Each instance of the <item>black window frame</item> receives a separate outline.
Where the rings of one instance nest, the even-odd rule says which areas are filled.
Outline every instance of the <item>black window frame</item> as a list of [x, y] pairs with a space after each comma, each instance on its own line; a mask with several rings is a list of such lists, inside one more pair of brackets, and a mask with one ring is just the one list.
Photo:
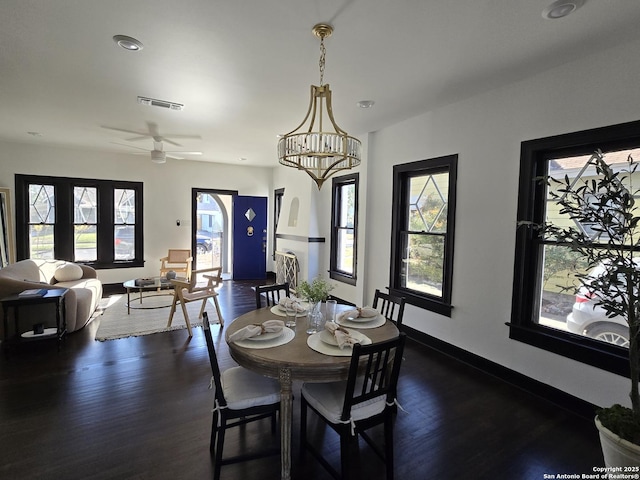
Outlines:
[[285, 190], [284, 188], [274, 189], [274, 209], [273, 211], [274, 215], [272, 239], [272, 257], [275, 262], [277, 247], [277, 229], [279, 224], [281, 211], [282, 211], [282, 204], [284, 196]]
[[[358, 222], [359, 198], [359, 172], [332, 178], [332, 195], [331, 228], [330, 265], [329, 274], [330, 278], [350, 285], [357, 285], [357, 266]], [[340, 230], [346, 228], [340, 224], [341, 189], [349, 185], [354, 185], [354, 208], [353, 239], [353, 274], [338, 269], [338, 235]]]
[[542, 243], [536, 230], [526, 226], [527, 222], [542, 224], [544, 220], [545, 184], [538, 180], [546, 175], [546, 164], [549, 159], [591, 154], [598, 148], [604, 152], [640, 146], [640, 121], [636, 121], [521, 142], [521, 152], [518, 203], [515, 255], [511, 321], [507, 324], [509, 328], [509, 338], [623, 376], [629, 376], [628, 349], [583, 336], [540, 325], [533, 320], [537, 302], [535, 287], [543, 259], [540, 247]]
[[[401, 164], [393, 165], [392, 222], [390, 285], [389, 290], [391, 294], [404, 297], [409, 304], [450, 317], [453, 308], [452, 297], [454, 254], [457, 170], [458, 154], [453, 154], [439, 157]], [[402, 234], [407, 231], [408, 222], [409, 180], [414, 177], [442, 173], [447, 172], [449, 176], [449, 183], [447, 203], [447, 229], [444, 244], [443, 277], [442, 298], [402, 287], [401, 281], [403, 256], [402, 251]]]
[[[74, 215], [73, 190], [75, 186], [97, 188], [98, 215], [97, 242], [97, 261], [79, 262], [100, 269], [144, 267], [143, 208], [143, 182], [89, 179], [78, 178], [15, 174], [16, 219], [16, 251], [18, 260], [29, 258], [29, 184], [53, 185], [55, 194], [55, 215], [54, 230], [56, 238], [54, 245], [54, 258], [59, 260], [74, 261]], [[127, 189], [135, 191], [135, 207], [136, 211], [134, 260], [114, 260], [114, 189]]]

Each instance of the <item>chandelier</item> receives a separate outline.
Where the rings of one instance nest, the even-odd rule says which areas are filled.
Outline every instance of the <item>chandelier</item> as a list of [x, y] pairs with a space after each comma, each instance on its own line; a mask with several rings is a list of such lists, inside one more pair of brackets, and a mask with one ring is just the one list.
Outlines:
[[[319, 189], [327, 178], [342, 170], [346, 170], [358, 166], [361, 162], [361, 143], [357, 138], [350, 136], [336, 124], [333, 114], [331, 96], [331, 91], [328, 84], [323, 84], [324, 76], [326, 49], [324, 45], [324, 39], [332, 34], [334, 28], [327, 24], [318, 24], [313, 27], [313, 34], [320, 39], [320, 86], [311, 85], [310, 101], [307, 113], [301, 124], [292, 131], [280, 137], [278, 144], [278, 156], [280, 164], [306, 171], [316, 183]], [[323, 131], [324, 126], [333, 127], [333, 131]]]

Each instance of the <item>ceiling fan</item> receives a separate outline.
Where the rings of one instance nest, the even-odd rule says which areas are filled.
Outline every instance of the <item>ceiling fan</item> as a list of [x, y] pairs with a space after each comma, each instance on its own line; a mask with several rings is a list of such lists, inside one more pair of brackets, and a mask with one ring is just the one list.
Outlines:
[[165, 151], [163, 147], [163, 142], [180, 147], [182, 145], [169, 138], [201, 139], [199, 135], [170, 134], [162, 135], [159, 132], [158, 125], [153, 122], [147, 122], [148, 132], [143, 132], [106, 126], [103, 126], [103, 128], [116, 131], [128, 133], [137, 135], [134, 137], [123, 139], [126, 141], [136, 141], [149, 138], [153, 139], [153, 148], [152, 150], [114, 142], [112, 143], [144, 151], [150, 153], [151, 159], [154, 163], [165, 163], [167, 157], [175, 159], [184, 159], [180, 155], [202, 155], [202, 152], [172, 151]]
[[[170, 158], [180, 160], [185, 158], [178, 155], [202, 155], [202, 152], [198, 151], [164, 151], [162, 141], [156, 141], [154, 138], [153, 147], [151, 150], [139, 147], [113, 142], [114, 144], [128, 147], [150, 153], [152, 162], [160, 164], [165, 163], [167, 157]], [[143, 154], [137, 152], [134, 153], [139, 154]]]
[[134, 137], [125, 139], [125, 141], [135, 141], [150, 138], [157, 142], [166, 142], [176, 146], [183, 146], [169, 138], [199, 139], [202, 137], [198, 135], [168, 134], [162, 136], [159, 132], [158, 125], [153, 122], [147, 122], [148, 132], [143, 132], [132, 130], [118, 128], [114, 127], [104, 126], [101, 128], [128, 133], [137, 135]]

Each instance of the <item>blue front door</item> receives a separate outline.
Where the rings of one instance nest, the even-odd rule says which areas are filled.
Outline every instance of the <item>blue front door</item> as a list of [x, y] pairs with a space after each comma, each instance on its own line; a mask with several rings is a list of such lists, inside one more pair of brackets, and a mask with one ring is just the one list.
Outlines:
[[257, 279], [266, 279], [267, 212], [267, 197], [235, 196], [233, 204], [233, 270], [232, 275], [234, 280]]

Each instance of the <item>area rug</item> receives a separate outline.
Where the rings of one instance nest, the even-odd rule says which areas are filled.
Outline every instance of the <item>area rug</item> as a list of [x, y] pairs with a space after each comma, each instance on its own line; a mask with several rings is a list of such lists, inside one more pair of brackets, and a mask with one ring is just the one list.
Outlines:
[[[115, 295], [103, 300], [96, 311], [93, 322], [99, 322], [99, 327], [95, 339], [99, 341], [111, 340], [133, 336], [139, 336], [181, 329], [186, 329], [183, 312], [179, 305], [174, 315], [171, 327], [167, 328], [168, 319], [173, 296], [171, 292], [144, 292], [141, 304], [138, 294], [131, 295], [131, 307], [130, 314], [127, 314], [127, 295]], [[201, 302], [192, 302], [186, 304], [192, 328], [201, 326], [202, 322], [198, 318]], [[215, 307], [211, 302], [206, 309], [212, 322], [216, 320]]]

